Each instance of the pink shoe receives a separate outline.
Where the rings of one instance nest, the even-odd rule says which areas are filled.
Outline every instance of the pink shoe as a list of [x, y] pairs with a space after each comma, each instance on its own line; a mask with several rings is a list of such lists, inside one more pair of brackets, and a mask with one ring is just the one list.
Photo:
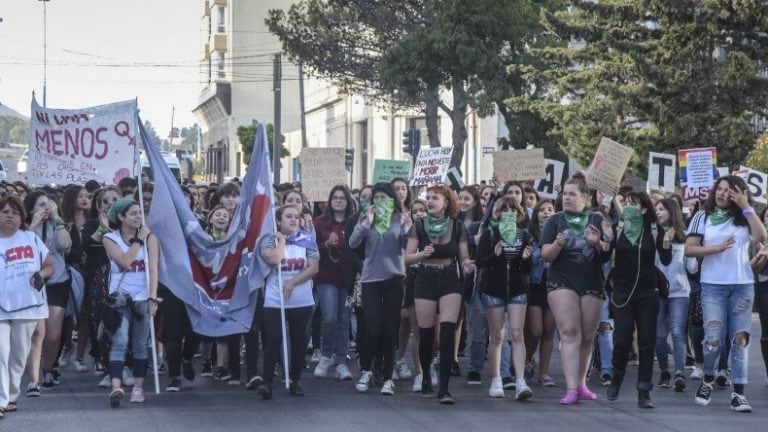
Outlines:
[[565, 405], [575, 405], [579, 403], [579, 398], [577, 390], [567, 390], [566, 393], [563, 398], [560, 399], [560, 404]]
[[595, 400], [598, 398], [597, 394], [596, 394], [588, 389], [585, 385], [580, 385], [576, 390], [579, 400]]

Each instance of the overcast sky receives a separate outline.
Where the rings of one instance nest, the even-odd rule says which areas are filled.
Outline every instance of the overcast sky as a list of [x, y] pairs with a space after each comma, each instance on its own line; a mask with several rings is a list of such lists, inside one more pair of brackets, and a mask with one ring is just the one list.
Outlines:
[[[79, 108], [122, 100], [137, 98], [142, 119], [152, 121], [161, 137], [166, 137], [170, 128], [172, 107], [176, 107], [175, 126], [189, 126], [195, 122], [192, 112], [201, 89], [199, 69], [201, 54], [202, 2], [197, 0], [52, 0], [47, 3], [48, 66], [47, 71], [47, 105], [51, 108]], [[43, 70], [43, 4], [38, 0], [1, 0], [0, 8], [0, 102], [28, 116], [33, 91], [42, 106]]]

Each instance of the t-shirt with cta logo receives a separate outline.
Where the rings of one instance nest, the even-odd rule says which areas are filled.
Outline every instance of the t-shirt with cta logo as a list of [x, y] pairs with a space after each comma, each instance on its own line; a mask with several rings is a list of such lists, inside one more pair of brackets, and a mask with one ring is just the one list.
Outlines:
[[19, 230], [13, 236], [6, 238], [0, 238], [0, 306], [0, 320], [37, 319], [47, 318], [49, 313], [44, 288], [39, 292], [30, 284], [30, 278], [38, 271], [49, 252], [44, 243], [34, 234], [28, 231]]
[[[298, 245], [288, 244], [285, 247], [285, 254], [281, 262], [282, 280], [283, 284], [303, 271], [309, 264], [309, 260], [319, 260], [319, 252]], [[312, 280], [310, 279], [295, 286], [289, 298], [284, 300], [284, 308], [295, 308], [315, 305], [312, 291]], [[271, 308], [279, 308], [283, 290], [279, 283], [277, 267], [274, 267], [267, 277], [266, 284], [264, 307]], [[276, 248], [275, 237], [269, 236], [261, 242], [260, 251]]]

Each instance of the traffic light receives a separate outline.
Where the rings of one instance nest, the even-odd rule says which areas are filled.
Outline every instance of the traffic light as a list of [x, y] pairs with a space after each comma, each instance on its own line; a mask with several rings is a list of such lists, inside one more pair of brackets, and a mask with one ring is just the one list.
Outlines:
[[413, 156], [413, 151], [414, 149], [412, 129], [410, 129], [402, 133], [403, 137], [402, 144], [403, 142], [403, 153]]

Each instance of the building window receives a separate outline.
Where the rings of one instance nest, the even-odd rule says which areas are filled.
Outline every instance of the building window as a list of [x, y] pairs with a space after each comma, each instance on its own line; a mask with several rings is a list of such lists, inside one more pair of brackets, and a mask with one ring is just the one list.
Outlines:
[[226, 8], [223, 6], [219, 6], [217, 9], [216, 21], [217, 25], [217, 33], [226, 33]]
[[216, 76], [219, 78], [225, 78], [225, 51], [216, 51]]

